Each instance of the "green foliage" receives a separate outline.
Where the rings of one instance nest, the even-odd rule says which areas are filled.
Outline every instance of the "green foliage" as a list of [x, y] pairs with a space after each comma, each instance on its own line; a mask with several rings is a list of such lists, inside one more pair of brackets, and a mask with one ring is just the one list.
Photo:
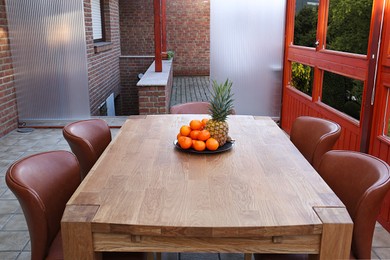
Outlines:
[[390, 119], [388, 122], [388, 127], [387, 130], [388, 128], [387, 132], [387, 136], [390, 137]]
[[172, 51], [167, 51], [168, 60], [171, 60], [174, 56], [174, 52]]
[[217, 81], [213, 80], [213, 90], [211, 94], [212, 96], [210, 103], [210, 113], [215, 121], [220, 121], [224, 122], [229, 114], [231, 114], [234, 106], [233, 103], [234, 99], [233, 98], [233, 94], [231, 91], [233, 83], [227, 79], [224, 83], [218, 84]]
[[292, 74], [291, 85], [297, 89], [309, 95], [311, 95], [312, 91], [312, 70], [310, 66], [309, 66], [294, 62], [292, 62]]
[[294, 44], [297, 45], [311, 47], [315, 47], [316, 37], [317, 26], [318, 8], [317, 6], [313, 6], [305, 5], [295, 17], [294, 36]]
[[368, 39], [369, 35], [372, 7], [373, 0], [331, 0], [330, 4], [328, 22], [327, 45], [327, 49], [335, 50], [353, 53], [363, 54], [367, 54]]
[[329, 72], [325, 72], [324, 76], [322, 94], [322, 102], [332, 107], [353, 117], [358, 120], [360, 119], [361, 102], [362, 98], [363, 88], [363, 82]]

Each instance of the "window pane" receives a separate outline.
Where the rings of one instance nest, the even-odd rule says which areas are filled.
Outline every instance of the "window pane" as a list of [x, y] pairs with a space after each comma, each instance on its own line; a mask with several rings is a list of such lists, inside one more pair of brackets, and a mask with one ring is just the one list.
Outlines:
[[102, 33], [102, 24], [101, 9], [100, 0], [92, 0], [91, 4], [92, 12], [92, 18], [93, 34], [93, 38], [94, 40], [98, 40], [103, 38]]
[[364, 83], [361, 81], [325, 71], [324, 74], [322, 94], [322, 102], [352, 117], [359, 120], [360, 118], [361, 103]]
[[306, 94], [311, 96], [312, 95], [312, 91], [313, 81], [314, 71], [313, 67], [306, 65], [300, 63], [292, 62], [292, 67], [291, 84], [293, 87], [301, 91]]
[[360, 54], [366, 54], [367, 50], [370, 27], [371, 14], [372, 10], [372, 4], [373, 0], [330, 0], [328, 21], [327, 38], [327, 49]]
[[318, 14], [318, 10], [319, 0], [313, 0], [309, 1], [305, 0], [297, 0], [296, 3], [295, 17], [294, 30], [294, 44], [297, 45], [311, 47], [315, 47], [317, 27]]

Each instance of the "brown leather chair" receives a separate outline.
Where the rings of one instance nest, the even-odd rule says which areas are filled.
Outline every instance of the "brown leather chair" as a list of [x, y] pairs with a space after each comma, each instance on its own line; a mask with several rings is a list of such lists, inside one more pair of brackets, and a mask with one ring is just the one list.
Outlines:
[[[375, 227], [376, 220], [379, 214], [382, 202], [387, 193], [390, 189], [390, 168], [384, 161], [369, 155], [357, 152], [347, 151], [328, 151], [323, 157], [319, 166], [319, 173], [345, 205], [354, 223], [351, 252], [351, 259], [370, 259], [373, 235]], [[308, 255], [278, 255], [256, 254], [255, 259], [308, 259]]]
[[105, 121], [100, 119], [91, 119], [89, 120], [83, 120], [74, 122], [67, 125], [63, 128], [63, 136], [67, 141], [72, 151], [77, 157], [80, 163], [81, 169], [81, 178], [84, 179], [87, 174], [103, 152], [107, 146], [111, 141], [111, 133], [109, 127]]
[[210, 103], [208, 102], [188, 102], [190, 103], [179, 104], [171, 107], [170, 109], [170, 113], [173, 114], [209, 114], [209, 109]]
[[306, 116], [302, 116], [295, 119], [293, 123], [290, 135], [290, 139], [298, 149], [304, 156], [313, 167], [317, 170], [322, 157], [325, 153], [331, 150], [338, 139], [341, 133], [341, 128], [337, 123], [330, 121], [324, 119]]
[[369, 259], [371, 256], [371, 250], [373, 235], [377, 218], [379, 214], [382, 202], [386, 194], [390, 189], [390, 168], [385, 162], [375, 157], [365, 154], [349, 151], [332, 151], [325, 154], [319, 166], [319, 172], [321, 176], [344, 203], [354, 223], [352, 243], [352, 252], [354, 257], [360, 259]]
[[[185, 103], [176, 105], [171, 107], [170, 109], [170, 113], [173, 114], [209, 114], [209, 109], [210, 103], [208, 102], [188, 102], [190, 103]], [[234, 109], [232, 109], [230, 114], [235, 115], [236, 113]]]
[[63, 259], [62, 242], [60, 228], [60, 222], [67, 202], [74, 192], [80, 183], [80, 171], [79, 164], [76, 158], [72, 153], [65, 151], [53, 151], [32, 155], [20, 160], [11, 165], [6, 174], [6, 182], [8, 186], [18, 199], [25, 216], [31, 240], [31, 260], [54, 259]]
[[[60, 226], [61, 219], [67, 202], [77, 188], [80, 183], [80, 169], [79, 164], [75, 155], [67, 151], [53, 151], [32, 155], [20, 160], [11, 165], [6, 174], [6, 182], [8, 186], [18, 199], [25, 216], [29, 231], [31, 243], [31, 260], [54, 259], [52, 260], [64, 259]], [[147, 255], [144, 253], [119, 253], [103, 252], [103, 259], [118, 260], [125, 259], [129, 260], [136, 259], [146, 259]]]

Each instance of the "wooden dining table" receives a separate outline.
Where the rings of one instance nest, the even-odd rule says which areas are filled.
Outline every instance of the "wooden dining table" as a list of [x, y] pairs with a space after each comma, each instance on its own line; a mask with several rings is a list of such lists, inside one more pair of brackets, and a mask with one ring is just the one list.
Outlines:
[[234, 141], [232, 148], [222, 152], [210, 154], [199, 154], [179, 150], [174, 144], [181, 125], [187, 125], [193, 119], [202, 119], [208, 115], [147, 115], [129, 117], [67, 204], [62, 220], [61, 226], [65, 259], [97, 259], [104, 251], [133, 252], [191, 252], [260, 253], [305, 253], [317, 255], [319, 259], [336, 259], [349, 258], [353, 224], [344, 205], [271, 118], [240, 115], [228, 116], [229, 134]]

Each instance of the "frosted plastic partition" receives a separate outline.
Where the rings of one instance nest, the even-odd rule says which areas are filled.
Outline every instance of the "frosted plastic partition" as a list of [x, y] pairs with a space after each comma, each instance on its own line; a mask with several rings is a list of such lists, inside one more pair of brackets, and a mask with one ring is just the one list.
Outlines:
[[9, 26], [10, 40], [15, 76], [15, 83], [19, 121], [30, 120], [42, 120], [90, 118], [86, 48], [83, 8], [83, 1], [77, 0], [40, 0], [36, 1], [28, 0], [7, 0], [6, 2]]
[[237, 114], [260, 115], [279, 117], [281, 108], [282, 76], [282, 66], [284, 50], [283, 43], [285, 19], [286, 0], [274, 0], [270, 1], [254, 0], [211, 0], [210, 50], [211, 54], [210, 61], [210, 77], [220, 82], [224, 81], [228, 78], [233, 81], [234, 103]]

